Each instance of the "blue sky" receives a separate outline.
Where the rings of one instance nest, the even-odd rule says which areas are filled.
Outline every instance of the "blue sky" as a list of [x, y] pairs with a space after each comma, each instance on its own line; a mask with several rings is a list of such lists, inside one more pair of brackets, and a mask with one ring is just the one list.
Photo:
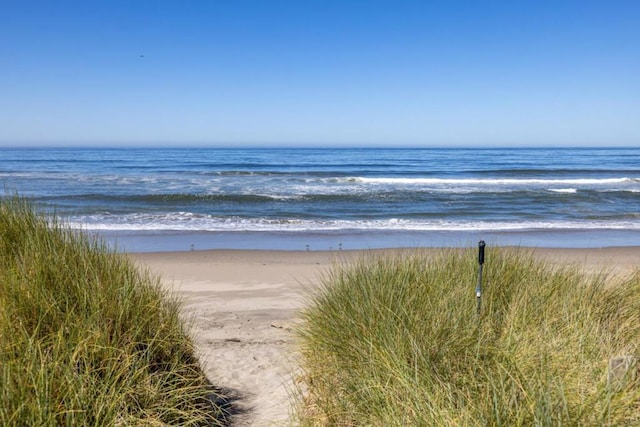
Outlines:
[[557, 146], [639, 146], [640, 140], [640, 1], [322, 1], [244, 0], [64, 1], [4, 0], [0, 17], [0, 145], [286, 145]]

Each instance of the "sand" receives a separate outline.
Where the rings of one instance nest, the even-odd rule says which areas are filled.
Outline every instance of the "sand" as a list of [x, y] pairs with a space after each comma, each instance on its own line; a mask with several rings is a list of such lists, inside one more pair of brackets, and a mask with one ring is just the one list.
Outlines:
[[[363, 251], [337, 251], [329, 252], [301, 251], [239, 251], [213, 250], [206, 251], [145, 253], [129, 255], [140, 265], [160, 275], [164, 284], [177, 292], [184, 301], [184, 315], [191, 320], [197, 348], [209, 379], [216, 385], [230, 391], [235, 398], [233, 406], [241, 412], [234, 417], [235, 425], [257, 426], [288, 425], [292, 411], [291, 394], [295, 387], [296, 368], [294, 327], [299, 320], [298, 313], [304, 304], [305, 290], [317, 286], [323, 273], [329, 270], [334, 263], [352, 260], [362, 256]], [[594, 249], [534, 249], [534, 255], [554, 263], [575, 264], [599, 271], [606, 268], [620, 275], [640, 267], [640, 247]], [[474, 278], [470, 278], [470, 286], [474, 286]]]

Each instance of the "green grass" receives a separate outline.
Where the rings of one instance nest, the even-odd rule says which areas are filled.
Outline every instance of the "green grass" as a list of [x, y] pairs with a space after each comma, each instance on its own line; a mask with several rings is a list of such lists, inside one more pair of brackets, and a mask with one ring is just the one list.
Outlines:
[[475, 286], [478, 266], [475, 250], [445, 250], [435, 257], [416, 252], [412, 256], [363, 259], [354, 265], [337, 266], [325, 276], [320, 290], [312, 294], [300, 328], [303, 394], [298, 414], [301, 425], [448, 426], [543, 426], [640, 425], [640, 378], [628, 376], [621, 387], [608, 386], [608, 362], [611, 357], [622, 355], [640, 356], [640, 273], [624, 278], [583, 272], [577, 267], [557, 267], [535, 260], [528, 251], [488, 248], [484, 271], [483, 308], [480, 317], [476, 312]]
[[39, 214], [24, 200], [17, 198], [0, 199], [0, 426], [37, 425], [99, 426], [139, 425], [218, 425], [223, 419], [223, 411], [212, 402], [217, 397], [204, 375], [194, 354], [194, 348], [179, 314], [179, 302], [162, 288], [157, 279], [139, 270], [124, 256], [109, 250], [100, 242], [69, 230], [55, 220], [51, 221]]

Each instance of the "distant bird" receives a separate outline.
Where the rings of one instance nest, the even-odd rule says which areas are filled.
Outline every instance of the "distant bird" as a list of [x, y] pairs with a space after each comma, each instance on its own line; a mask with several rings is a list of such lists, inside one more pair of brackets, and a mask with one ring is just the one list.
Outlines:
[[140, 58], [144, 58], [144, 54], [143, 56], [141, 53]]

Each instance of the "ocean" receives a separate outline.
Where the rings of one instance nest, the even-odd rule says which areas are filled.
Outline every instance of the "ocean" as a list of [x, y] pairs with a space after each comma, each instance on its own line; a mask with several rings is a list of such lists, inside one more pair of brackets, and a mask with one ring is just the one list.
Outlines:
[[481, 238], [489, 244], [558, 247], [640, 246], [640, 148], [437, 149], [433, 148], [107, 148], [1, 148], [0, 153], [0, 180], [3, 198], [16, 193], [30, 199], [44, 211], [59, 215], [70, 227], [96, 233], [120, 251], [152, 251], [206, 249], [275, 249], [322, 250], [475, 245]]

